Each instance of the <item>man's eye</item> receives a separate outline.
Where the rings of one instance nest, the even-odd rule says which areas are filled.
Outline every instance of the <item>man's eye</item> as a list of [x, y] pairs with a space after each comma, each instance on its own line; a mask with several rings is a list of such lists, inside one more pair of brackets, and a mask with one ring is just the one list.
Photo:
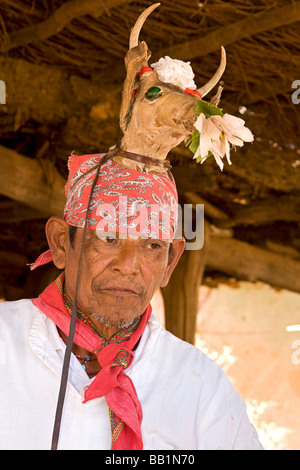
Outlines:
[[162, 92], [161, 88], [157, 87], [158, 86], [153, 86], [148, 89], [145, 95], [148, 100], [152, 100], [157, 98], [162, 95]]
[[153, 250], [161, 248], [161, 244], [156, 242], [150, 242], [146, 244], [146, 247], [149, 249]]
[[98, 236], [99, 239], [105, 243], [109, 244], [113, 244], [117, 242], [117, 239], [115, 237], [109, 236]]
[[108, 243], [113, 244], [111, 243], [116, 243], [117, 241], [117, 239], [113, 237], [109, 236], [107, 236], [106, 238], [105, 236], [105, 241]]

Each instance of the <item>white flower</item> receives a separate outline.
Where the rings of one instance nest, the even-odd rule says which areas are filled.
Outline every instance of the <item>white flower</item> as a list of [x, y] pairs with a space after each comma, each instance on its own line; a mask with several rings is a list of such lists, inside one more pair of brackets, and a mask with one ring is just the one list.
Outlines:
[[172, 84], [177, 86], [183, 89], [189, 88], [195, 90], [197, 87], [193, 79], [195, 76], [191, 66], [190, 67], [190, 62], [185, 62], [177, 59], [173, 59], [168, 56], [164, 57], [165, 58], [160, 58], [158, 62], [150, 65], [158, 75], [158, 77], [162, 82]]
[[225, 155], [229, 164], [231, 164], [230, 155], [230, 144], [233, 146], [243, 146], [244, 142], [252, 142], [254, 138], [250, 130], [244, 126], [245, 122], [241, 119], [225, 113], [224, 116], [214, 115], [207, 118], [201, 112], [194, 125], [200, 134], [200, 138], [199, 145], [194, 155], [194, 158], [201, 157], [201, 163], [206, 160], [210, 151], [222, 171], [224, 166], [222, 159]]

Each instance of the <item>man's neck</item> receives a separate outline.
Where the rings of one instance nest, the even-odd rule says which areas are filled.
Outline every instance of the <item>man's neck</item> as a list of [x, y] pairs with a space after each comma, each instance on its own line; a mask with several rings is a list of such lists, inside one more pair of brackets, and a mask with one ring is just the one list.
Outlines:
[[[93, 378], [101, 369], [100, 365], [95, 354], [73, 343], [72, 352], [75, 355], [77, 359], [83, 366], [89, 378]], [[57, 327], [57, 330], [64, 343], [67, 344], [68, 336], [65, 334]], [[90, 356], [91, 360], [86, 361], [85, 358]]]

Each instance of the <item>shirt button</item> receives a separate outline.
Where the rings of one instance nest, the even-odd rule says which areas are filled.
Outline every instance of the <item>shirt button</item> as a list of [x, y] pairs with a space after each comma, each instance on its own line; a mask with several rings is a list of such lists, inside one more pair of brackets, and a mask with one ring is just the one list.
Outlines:
[[85, 393], [89, 386], [87, 385], [83, 387], [81, 391], [81, 395], [83, 395], [83, 397]]

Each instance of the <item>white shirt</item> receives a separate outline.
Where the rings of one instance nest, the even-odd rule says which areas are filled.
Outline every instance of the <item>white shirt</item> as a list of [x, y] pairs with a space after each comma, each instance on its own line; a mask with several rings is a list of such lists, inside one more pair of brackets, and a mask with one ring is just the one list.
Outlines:
[[[152, 315], [138, 345], [133, 362], [126, 372], [133, 382], [143, 410], [142, 433], [145, 450], [250, 449], [261, 449], [257, 434], [247, 417], [245, 404], [235, 390], [220, 367], [195, 347], [177, 338], [162, 328], [156, 318]], [[21, 301], [0, 303], [0, 450], [50, 450], [65, 346], [57, 332], [55, 324], [27, 299]], [[91, 381], [77, 359], [72, 354], [58, 449], [111, 449], [111, 434], [108, 408], [104, 396], [83, 404], [83, 392]]]

